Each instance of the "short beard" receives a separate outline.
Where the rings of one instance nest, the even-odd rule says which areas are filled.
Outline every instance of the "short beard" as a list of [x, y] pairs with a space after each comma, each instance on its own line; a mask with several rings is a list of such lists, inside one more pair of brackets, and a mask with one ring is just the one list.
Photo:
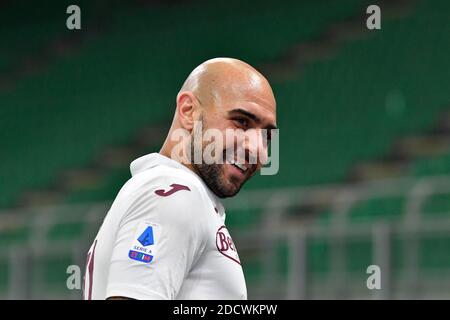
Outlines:
[[[237, 194], [240, 190], [243, 184], [242, 184], [237, 188], [231, 188], [226, 186], [226, 182], [223, 181], [223, 168], [224, 164], [207, 164], [203, 163], [203, 157], [200, 164], [196, 164], [195, 161], [192, 161], [192, 165], [194, 170], [200, 177], [205, 183], [210, 190], [219, 198], [225, 198], [232, 197]], [[193, 134], [191, 137], [191, 159], [195, 159], [194, 155], [195, 149], [195, 141], [194, 137], [197, 137], [197, 141], [202, 141], [203, 134], [198, 127], [194, 127]], [[205, 123], [202, 115], [199, 120], [202, 124], [202, 128], [205, 128]], [[201, 146], [202, 155], [205, 147]]]
[[197, 173], [202, 179], [208, 187], [214, 194], [220, 198], [232, 197], [239, 192], [242, 185], [237, 188], [227, 188], [225, 184], [222, 180], [222, 170], [221, 165], [217, 164], [194, 164], [194, 168]]

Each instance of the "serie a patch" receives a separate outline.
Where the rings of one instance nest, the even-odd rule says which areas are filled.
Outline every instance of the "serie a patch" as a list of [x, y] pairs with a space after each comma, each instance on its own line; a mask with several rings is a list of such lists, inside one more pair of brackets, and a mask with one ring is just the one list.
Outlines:
[[156, 224], [144, 221], [140, 222], [136, 230], [131, 247], [128, 253], [128, 257], [133, 260], [145, 263], [149, 263], [154, 261], [157, 249], [157, 245], [159, 240], [160, 230], [160, 226]]

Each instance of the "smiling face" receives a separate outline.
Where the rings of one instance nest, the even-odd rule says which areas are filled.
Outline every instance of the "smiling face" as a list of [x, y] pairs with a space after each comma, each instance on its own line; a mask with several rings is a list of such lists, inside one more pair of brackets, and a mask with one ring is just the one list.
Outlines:
[[[258, 72], [247, 64], [240, 62], [230, 64], [218, 62], [217, 68], [219, 72], [213, 77], [208, 77], [208, 82], [204, 89], [195, 93], [194, 100], [201, 106], [197, 116], [197, 125], [192, 129], [191, 153], [195, 147], [204, 152], [206, 147], [219, 143], [222, 153], [216, 154], [216, 158], [220, 158], [222, 163], [205, 164], [207, 163], [192, 164], [192, 168], [218, 197], [224, 198], [233, 196], [238, 193], [244, 183], [250, 179], [268, 159], [268, 145], [264, 138], [263, 128], [267, 130], [267, 136], [270, 140], [270, 129], [276, 129], [276, 103], [270, 86], [265, 78]], [[223, 138], [220, 144], [218, 141], [207, 142], [202, 139], [195, 139], [194, 137], [204, 136], [209, 129], [215, 129]], [[226, 138], [231, 136], [229, 132], [233, 132], [233, 139]]]

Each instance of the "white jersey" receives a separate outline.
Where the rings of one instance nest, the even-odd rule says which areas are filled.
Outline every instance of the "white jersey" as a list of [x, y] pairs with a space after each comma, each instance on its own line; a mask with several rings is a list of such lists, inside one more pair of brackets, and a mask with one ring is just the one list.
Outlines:
[[142, 157], [132, 162], [131, 167], [132, 178], [122, 187], [105, 218], [88, 254], [84, 286], [84, 299], [105, 299], [114, 295], [136, 299], [246, 299], [247, 295], [245, 281], [238, 254], [230, 235], [225, 225], [225, 211], [219, 200], [196, 174], [181, 164], [156, 152]]

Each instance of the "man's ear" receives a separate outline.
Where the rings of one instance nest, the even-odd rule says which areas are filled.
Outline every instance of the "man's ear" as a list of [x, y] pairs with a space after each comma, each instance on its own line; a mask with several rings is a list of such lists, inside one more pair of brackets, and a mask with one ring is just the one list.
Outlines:
[[187, 91], [185, 92], [181, 92], [177, 97], [177, 111], [179, 118], [181, 124], [183, 128], [189, 131], [192, 131], [194, 124], [195, 119], [194, 118], [195, 112], [197, 107], [198, 107], [196, 99], [192, 92]]

